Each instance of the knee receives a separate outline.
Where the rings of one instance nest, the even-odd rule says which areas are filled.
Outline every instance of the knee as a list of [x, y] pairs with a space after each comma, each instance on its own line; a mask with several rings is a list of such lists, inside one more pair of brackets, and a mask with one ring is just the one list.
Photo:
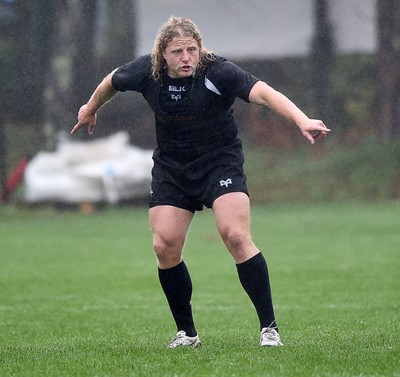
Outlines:
[[225, 244], [230, 252], [238, 252], [244, 249], [248, 246], [250, 240], [250, 236], [247, 232], [243, 232], [240, 228], [227, 227], [221, 231], [221, 236]]
[[171, 268], [175, 266], [181, 262], [181, 258], [183, 246], [183, 242], [177, 239], [168, 239], [158, 236], [153, 236], [153, 248], [158, 261], [159, 268]]
[[252, 241], [250, 233], [242, 231], [239, 229], [227, 229], [223, 232], [221, 232], [221, 236], [227, 248], [235, 260], [236, 263], [241, 263], [256, 255], [259, 251]]

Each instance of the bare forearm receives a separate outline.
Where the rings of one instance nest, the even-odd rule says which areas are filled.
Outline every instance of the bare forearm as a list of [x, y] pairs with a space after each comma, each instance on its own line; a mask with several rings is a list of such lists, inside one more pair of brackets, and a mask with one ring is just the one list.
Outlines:
[[270, 108], [277, 113], [293, 122], [297, 125], [304, 136], [314, 145], [315, 140], [319, 140], [327, 135], [330, 130], [327, 128], [321, 120], [311, 119], [305, 114], [289, 99], [284, 95], [261, 81], [260, 81], [255, 84], [250, 92], [249, 99], [251, 103], [266, 106]]
[[98, 86], [90, 98], [86, 105], [89, 111], [94, 114], [106, 103], [112, 98], [116, 95], [117, 91], [113, 87], [111, 81], [112, 76], [114, 72], [113, 71], [103, 79], [103, 80]]
[[266, 84], [262, 82], [258, 82], [254, 87], [250, 94], [250, 101], [257, 104], [266, 106], [282, 116], [300, 126], [303, 123], [308, 121], [309, 119], [295, 104], [284, 95]]
[[76, 133], [82, 126], [87, 125], [89, 134], [93, 134], [95, 123], [96, 125], [97, 112], [100, 108], [112, 98], [117, 92], [112, 85], [111, 78], [115, 71], [115, 70], [106, 76], [103, 80], [98, 86], [90, 98], [88, 102], [79, 109], [78, 116], [78, 121], [76, 125], [72, 128], [71, 133], [72, 134]]
[[271, 98], [269, 103], [269, 107], [276, 111], [277, 113], [296, 124], [299, 126], [309, 120], [308, 116], [301, 111], [295, 104], [284, 95], [282, 93], [275, 91], [275, 95]]

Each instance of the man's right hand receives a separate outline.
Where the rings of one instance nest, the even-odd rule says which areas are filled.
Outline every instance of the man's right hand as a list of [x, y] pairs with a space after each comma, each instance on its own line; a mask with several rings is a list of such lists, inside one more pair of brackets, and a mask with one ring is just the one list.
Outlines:
[[81, 127], [87, 125], [88, 127], [88, 134], [93, 134], [96, 121], [97, 117], [96, 113], [93, 113], [89, 110], [87, 105], [83, 105], [80, 109], [78, 113], [78, 122], [73, 128], [71, 131], [71, 134], [75, 134]]

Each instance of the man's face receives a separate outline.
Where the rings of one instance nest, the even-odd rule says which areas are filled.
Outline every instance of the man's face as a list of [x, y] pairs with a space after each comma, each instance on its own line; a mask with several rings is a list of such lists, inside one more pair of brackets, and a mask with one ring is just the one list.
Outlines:
[[175, 78], [183, 78], [192, 76], [196, 69], [199, 62], [200, 54], [198, 43], [193, 37], [174, 37], [168, 44], [163, 54], [165, 60], [167, 65], [167, 72], [170, 77]]

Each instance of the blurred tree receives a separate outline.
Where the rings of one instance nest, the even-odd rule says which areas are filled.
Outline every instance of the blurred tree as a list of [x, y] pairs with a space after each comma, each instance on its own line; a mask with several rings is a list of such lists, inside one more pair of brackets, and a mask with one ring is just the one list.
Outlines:
[[34, 2], [27, 0], [1, 1], [8, 4], [10, 18], [1, 26], [2, 60], [2, 77], [3, 87], [0, 94], [2, 103], [2, 116], [9, 120], [24, 120], [36, 126], [40, 121], [44, 104], [43, 100], [44, 78], [49, 66], [52, 53], [52, 45], [55, 26], [55, 15], [58, 4], [61, 0], [50, 1], [38, 0]]
[[81, 0], [73, 5], [75, 5], [71, 32], [72, 44], [70, 52], [71, 56], [71, 64], [72, 68], [71, 72], [72, 80], [70, 88], [69, 104], [72, 108], [77, 109], [88, 100], [90, 94], [93, 90], [96, 80], [95, 34], [96, 31], [97, 1], [89, 0]]
[[7, 176], [7, 160], [6, 162], [7, 148], [5, 126], [4, 124], [7, 113], [11, 112], [10, 107], [9, 95], [8, 94], [9, 84], [7, 79], [11, 66], [9, 60], [9, 56], [11, 52], [12, 41], [11, 38], [11, 30], [13, 30], [16, 19], [16, 14], [13, 2], [2, 0], [0, 0], [0, 59], [2, 68], [0, 71], [0, 81], [2, 84], [2, 89], [0, 92], [0, 100], [2, 104], [0, 108], [0, 187], [1, 193], [3, 193]]
[[133, 59], [134, 58], [137, 44], [136, 35], [136, 1], [128, 0], [100, 0], [99, 5], [98, 25], [97, 34], [97, 49], [96, 54], [99, 61], [98, 74], [103, 75], [118, 66]]
[[[24, 156], [34, 154], [41, 149], [52, 149], [55, 144], [55, 136], [58, 130], [69, 130], [75, 121], [78, 108], [86, 102], [103, 74], [133, 57], [136, 44], [135, 35], [135, 0], [0, 0], [0, 80], [2, 87], [0, 94], [0, 181], [3, 187], [7, 170], [6, 163], [10, 153], [14, 162]], [[15, 148], [7, 144], [7, 136], [16, 145], [16, 139], [22, 140], [22, 136], [30, 142]]]
[[[136, 37], [136, 0], [99, 0], [99, 7], [98, 26], [96, 35], [97, 39], [96, 49], [97, 65], [96, 83], [113, 69], [135, 58], [137, 42]], [[137, 96], [133, 93], [127, 93], [123, 96], [117, 96], [107, 107], [107, 109], [98, 120], [99, 126], [96, 131], [96, 137], [100, 137], [105, 136], [117, 130], [125, 129], [129, 132], [132, 140], [134, 136], [140, 139], [144, 132], [142, 127], [138, 127], [140, 118], [143, 107], [138, 104]], [[112, 127], [108, 126], [112, 123]]]
[[377, 92], [379, 120], [381, 127], [383, 141], [387, 142], [393, 139], [400, 139], [400, 71], [399, 67], [400, 57], [400, 1], [396, 0], [378, 0], [377, 4], [378, 30], [378, 75]]
[[311, 54], [312, 78], [312, 82], [314, 90], [314, 97], [316, 109], [318, 116], [331, 124], [334, 115], [333, 88], [333, 71], [335, 63], [335, 58], [334, 31], [329, 19], [329, 0], [314, 0], [314, 35]]
[[45, 105], [44, 96], [44, 90], [46, 73], [49, 67], [52, 54], [52, 45], [55, 26], [55, 12], [61, 0], [49, 1], [45, 0], [0, 0], [0, 57], [2, 62], [1, 67], [0, 79], [2, 83], [2, 89], [0, 93], [0, 100], [2, 104], [0, 108], [0, 157], [1, 179], [4, 188], [7, 158], [6, 153], [7, 144], [4, 124], [20, 122], [29, 127], [33, 138], [32, 143], [24, 146], [24, 156], [28, 155], [33, 152], [31, 144], [42, 141], [41, 121]]
[[[135, 34], [135, 1], [131, 0], [67, 0], [67, 6], [63, 11], [58, 13], [55, 50], [51, 70], [48, 74], [47, 87], [48, 99], [51, 105], [46, 115], [47, 133], [51, 142], [59, 129], [68, 130], [74, 124], [78, 110], [87, 101], [102, 77], [118, 65], [132, 59], [136, 45]], [[105, 131], [98, 127], [99, 132], [96, 131], [96, 136], [103, 136]], [[87, 134], [83, 132], [78, 134], [78, 137], [86, 138]]]

